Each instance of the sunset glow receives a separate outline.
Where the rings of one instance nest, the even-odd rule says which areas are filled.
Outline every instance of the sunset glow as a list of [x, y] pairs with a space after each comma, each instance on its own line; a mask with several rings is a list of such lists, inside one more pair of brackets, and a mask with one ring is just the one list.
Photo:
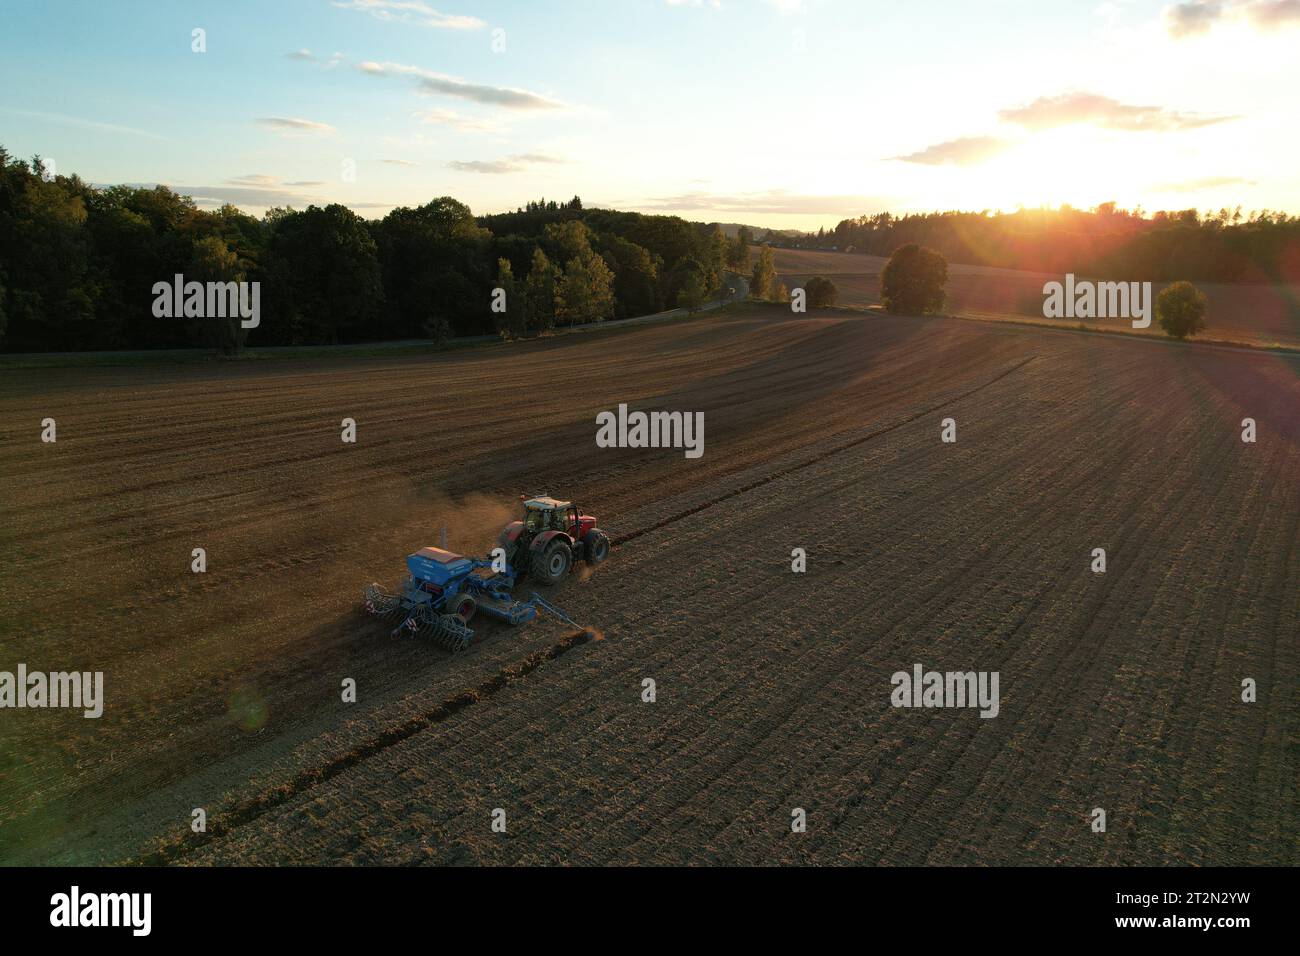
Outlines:
[[[845, 0], [698, 3], [631, 0], [614, 4], [483, 2], [448, 13], [421, 3], [293, 1], [256, 6], [257, 30], [247, 28], [254, 6], [13, 4], [0, 37], [0, 108], [6, 148], [19, 155], [41, 154], [100, 183], [152, 181], [168, 184], [210, 208], [228, 200], [257, 215], [270, 206], [341, 202], [368, 216], [443, 194], [458, 195], [480, 214], [511, 209], [532, 197], [581, 195], [593, 204], [810, 229], [866, 213], [1119, 202], [1123, 207], [1300, 209], [1300, 182], [1295, 171], [1296, 20], [1238, 2], [1188, 28], [1165, 3], [1006, 3], [992, 15], [984, 6], [940, 2], [911, 12]], [[194, 29], [205, 31], [206, 51], [190, 50]], [[347, 159], [355, 163], [354, 179], [339, 172]], [[924, 57], [912, 41], [925, 28]]]

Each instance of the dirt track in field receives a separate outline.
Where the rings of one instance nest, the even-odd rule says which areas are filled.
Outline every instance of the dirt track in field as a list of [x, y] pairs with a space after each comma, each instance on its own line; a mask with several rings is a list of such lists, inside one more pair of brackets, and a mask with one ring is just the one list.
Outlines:
[[[195, 368], [17, 371], [0, 378], [1, 668], [104, 670], [108, 701], [100, 721], [54, 711], [0, 711], [0, 860], [12, 862], [433, 862], [1294, 863], [1297, 840], [1297, 640], [1300, 623], [1300, 360], [947, 321], [754, 310], [726, 316], [426, 358], [259, 363]], [[447, 529], [452, 548], [484, 551], [522, 491], [570, 495], [599, 518], [618, 546], [605, 567], [562, 585], [553, 599], [603, 638], [585, 641], [558, 624], [483, 627], [473, 649], [457, 658], [387, 633], [355, 610], [363, 583], [400, 578], [403, 556]], [[617, 406], [706, 412], [705, 455], [595, 448], [594, 415]], [[918, 663], [937, 670], [998, 670], [1001, 714], [890, 708], [890, 675]], [[208, 810], [209, 833], [189, 833], [192, 808]], [[1258, 680], [1259, 703], [1240, 703], [1241, 678]], [[1245, 415], [1260, 422], [1257, 445], [1239, 441]], [[38, 442], [43, 417], [58, 420], [58, 443]], [[807, 548], [808, 573], [790, 573], [791, 548]], [[1107, 808], [1108, 833], [1091, 833], [1087, 813]], [[339, 441], [341, 418], [357, 419], [358, 444]], [[1108, 573], [1090, 573], [1092, 548], [1107, 548]], [[790, 833], [791, 808], [808, 811], [808, 833]], [[193, 547], [207, 549], [208, 573], [189, 572]], [[957, 420], [957, 444], [938, 441], [943, 417]], [[357, 680], [359, 703], [340, 702], [343, 678]], [[507, 810], [507, 834], [488, 827], [495, 807]], [[640, 701], [645, 677], [657, 681], [657, 702]]]
[[[1129, 319], [1048, 319], [1043, 316], [1043, 285], [1049, 281], [1064, 282], [1063, 275], [950, 263], [944, 312], [974, 319], [1028, 321], [1046, 325], [1077, 326], [1081, 321], [1092, 328], [1165, 338], [1153, 315], [1151, 327], [1143, 330], [1133, 329]], [[1220, 284], [1196, 282], [1207, 298], [1206, 329], [1198, 338], [1253, 346], [1300, 349], [1300, 285]], [[780, 280], [793, 289], [815, 274], [825, 276], [836, 284], [840, 306], [864, 307], [880, 305], [880, 273], [888, 259], [882, 257], [815, 250], [775, 249], [774, 257]], [[1165, 283], [1153, 284], [1153, 297], [1159, 294]]]

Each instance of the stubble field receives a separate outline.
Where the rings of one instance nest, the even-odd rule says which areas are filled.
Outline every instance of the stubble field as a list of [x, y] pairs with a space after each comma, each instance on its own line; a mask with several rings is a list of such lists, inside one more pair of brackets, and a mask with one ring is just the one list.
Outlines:
[[[1246, 863], [1295, 864], [1297, 840], [1297, 634], [1300, 629], [1300, 360], [988, 324], [748, 307], [701, 319], [419, 358], [288, 361], [185, 367], [8, 371], [0, 381], [0, 669], [104, 670], [107, 702], [101, 720], [55, 711], [0, 711], [0, 861], [19, 863]], [[614, 538], [610, 561], [549, 595], [599, 640], [546, 621], [520, 629], [484, 624], [469, 652], [455, 657], [388, 631], [357, 611], [362, 584], [397, 582], [405, 554], [447, 533], [453, 549], [484, 552], [524, 491], [574, 497]], [[594, 415], [618, 405], [705, 412], [705, 453], [596, 448]], [[920, 663], [928, 669], [999, 671], [1001, 712], [890, 707], [890, 674]], [[357, 420], [358, 444], [340, 442], [341, 418]], [[57, 419], [58, 443], [38, 441], [44, 417]], [[192, 808], [207, 810], [208, 833], [190, 832]], [[194, 547], [208, 551], [208, 573], [190, 573]], [[791, 549], [807, 549], [807, 572], [791, 573]], [[340, 682], [356, 679], [358, 703], [341, 702]], [[1258, 421], [1258, 442], [1240, 441], [1245, 416]], [[807, 833], [791, 833], [792, 809], [807, 811]], [[1107, 549], [1106, 574], [1089, 570], [1096, 547]], [[1094, 807], [1107, 809], [1106, 833], [1089, 828]], [[956, 421], [957, 442], [939, 441], [943, 418]], [[1258, 702], [1240, 700], [1245, 677], [1258, 682]], [[506, 811], [507, 832], [490, 829], [495, 808]]]

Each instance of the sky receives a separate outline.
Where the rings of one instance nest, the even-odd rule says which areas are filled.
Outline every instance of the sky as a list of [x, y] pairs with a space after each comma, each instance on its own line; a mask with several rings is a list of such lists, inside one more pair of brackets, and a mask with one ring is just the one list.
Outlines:
[[881, 211], [984, 210], [1116, 202], [1129, 209], [1271, 209], [1300, 214], [1300, 0], [1053, 0], [867, 2], [863, 0], [302, 0], [194, 2], [187, 0], [0, 0], [0, 145], [21, 157], [41, 156], [93, 183], [164, 183], [209, 208], [229, 201], [256, 215], [273, 206], [343, 203], [367, 218], [450, 194], [481, 214], [508, 210], [540, 197], [717, 221], [806, 230]]

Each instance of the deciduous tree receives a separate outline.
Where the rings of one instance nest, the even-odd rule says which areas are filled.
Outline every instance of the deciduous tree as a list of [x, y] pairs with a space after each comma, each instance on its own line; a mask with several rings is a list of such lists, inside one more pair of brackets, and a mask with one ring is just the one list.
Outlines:
[[1156, 304], [1157, 321], [1168, 335], [1179, 340], [1198, 334], [1206, 328], [1205, 315], [1207, 304], [1206, 296], [1190, 282], [1178, 281], [1163, 289], [1157, 297]]
[[770, 246], [764, 245], [761, 250], [758, 259], [753, 267], [749, 293], [751, 298], [765, 300], [772, 298], [775, 288], [777, 274], [775, 269], [773, 252]]
[[814, 308], [831, 306], [835, 304], [838, 294], [837, 288], [832, 281], [821, 276], [813, 276], [804, 283], [808, 306]]
[[525, 302], [526, 314], [525, 329], [528, 334], [537, 334], [548, 331], [554, 327], [556, 318], [555, 313], [557, 281], [557, 270], [540, 247], [534, 247], [529, 273], [525, 281]]
[[932, 250], [913, 243], [900, 246], [893, 254], [881, 273], [881, 298], [885, 309], [891, 313], [910, 314], [922, 314], [940, 310], [945, 300], [944, 288], [947, 278], [947, 264], [942, 255]]

